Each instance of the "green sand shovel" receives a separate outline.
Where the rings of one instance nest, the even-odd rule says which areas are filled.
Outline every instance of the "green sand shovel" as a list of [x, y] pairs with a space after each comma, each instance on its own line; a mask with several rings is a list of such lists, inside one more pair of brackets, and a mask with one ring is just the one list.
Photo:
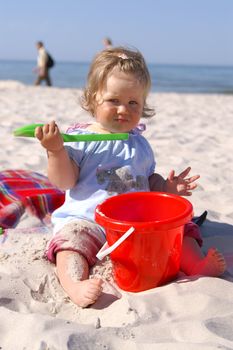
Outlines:
[[[104, 134], [84, 134], [72, 135], [61, 133], [64, 142], [82, 142], [99, 141], [120, 140], [127, 140], [130, 134], [126, 133], [122, 133]], [[34, 134], [36, 127], [41, 126], [43, 126], [43, 124], [31, 124], [14, 130], [14, 136], [27, 137], [35, 137]]]

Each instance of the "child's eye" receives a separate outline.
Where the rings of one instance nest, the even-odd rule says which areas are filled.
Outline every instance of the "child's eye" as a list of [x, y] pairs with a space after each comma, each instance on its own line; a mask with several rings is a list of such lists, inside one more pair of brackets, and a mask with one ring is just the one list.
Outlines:
[[133, 101], [129, 101], [129, 104], [132, 105], [137, 105], [138, 104], [137, 101], [131, 100]]
[[109, 99], [108, 101], [111, 103], [116, 104], [119, 102], [118, 99]]

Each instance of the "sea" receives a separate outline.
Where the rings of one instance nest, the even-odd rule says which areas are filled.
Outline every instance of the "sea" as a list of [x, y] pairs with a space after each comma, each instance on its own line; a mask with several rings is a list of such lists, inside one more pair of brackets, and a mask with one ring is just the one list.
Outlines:
[[[217, 66], [195, 65], [165, 64], [148, 64], [152, 80], [152, 92], [164, 92], [187, 93], [210, 93], [233, 94], [233, 66]], [[53, 86], [67, 88], [84, 88], [90, 64], [89, 62], [56, 62], [55, 66], [50, 70]], [[0, 60], [0, 80], [13, 80], [21, 82], [27, 85], [32, 85], [36, 77], [33, 71], [36, 65], [35, 61]]]

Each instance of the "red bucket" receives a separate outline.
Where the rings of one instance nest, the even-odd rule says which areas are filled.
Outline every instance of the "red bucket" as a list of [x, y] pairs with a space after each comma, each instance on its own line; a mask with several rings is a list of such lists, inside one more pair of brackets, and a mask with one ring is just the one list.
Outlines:
[[119, 287], [124, 290], [132, 292], [137, 292], [153, 288], [169, 282], [176, 277], [180, 267], [180, 261], [183, 236], [184, 226], [193, 217], [193, 208], [191, 203], [182, 197], [165, 193], [151, 192], [137, 192], [114, 196], [106, 200], [101, 204], [97, 206], [95, 214], [96, 222], [104, 228], [106, 232], [107, 246], [111, 246], [119, 240], [126, 231], [133, 227], [135, 231], [111, 252], [110, 257], [112, 261], [115, 280]]

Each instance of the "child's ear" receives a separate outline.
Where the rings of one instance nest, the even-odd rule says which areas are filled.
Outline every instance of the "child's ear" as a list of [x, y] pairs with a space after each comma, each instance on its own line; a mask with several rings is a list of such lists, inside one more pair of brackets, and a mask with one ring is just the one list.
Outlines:
[[93, 100], [95, 104], [95, 105], [103, 103], [103, 97], [101, 92], [99, 91], [100, 92], [95, 92], [93, 95]]

